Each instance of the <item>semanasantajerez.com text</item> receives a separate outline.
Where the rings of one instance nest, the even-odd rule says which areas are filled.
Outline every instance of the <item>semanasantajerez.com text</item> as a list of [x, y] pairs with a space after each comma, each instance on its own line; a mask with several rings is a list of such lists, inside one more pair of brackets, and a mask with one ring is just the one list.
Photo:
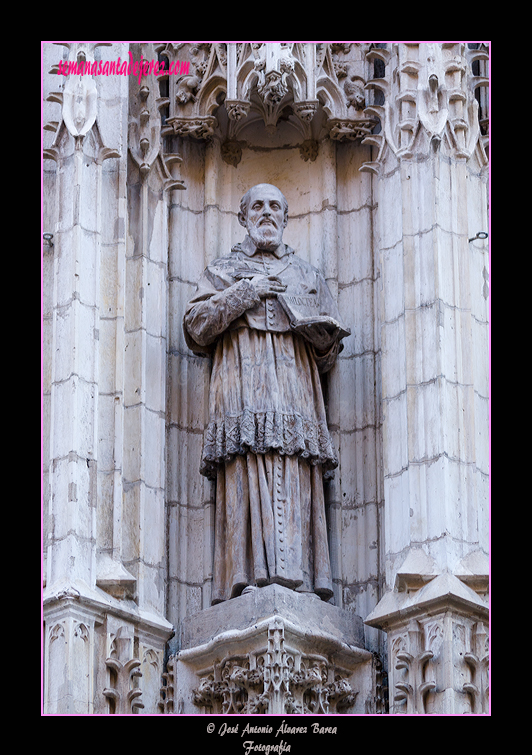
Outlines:
[[144, 60], [141, 54], [140, 60], [133, 60], [132, 54], [128, 51], [129, 61], [122, 61], [120, 57], [115, 61], [60, 61], [58, 73], [65, 76], [72, 75], [100, 75], [107, 76], [111, 75], [138, 76], [139, 80], [144, 76], [153, 74], [157, 76], [172, 75], [188, 75], [190, 70], [190, 61], [169, 61], [168, 69], [166, 65], [167, 61], [151, 60]]

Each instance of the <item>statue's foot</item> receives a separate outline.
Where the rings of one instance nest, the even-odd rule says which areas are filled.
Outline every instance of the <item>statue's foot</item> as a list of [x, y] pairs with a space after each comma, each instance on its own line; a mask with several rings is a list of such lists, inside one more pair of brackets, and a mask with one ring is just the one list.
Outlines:
[[242, 592], [241, 594], [244, 595], [252, 592], [258, 589], [258, 588], [259, 587], [250, 585], [246, 587], [245, 587]]

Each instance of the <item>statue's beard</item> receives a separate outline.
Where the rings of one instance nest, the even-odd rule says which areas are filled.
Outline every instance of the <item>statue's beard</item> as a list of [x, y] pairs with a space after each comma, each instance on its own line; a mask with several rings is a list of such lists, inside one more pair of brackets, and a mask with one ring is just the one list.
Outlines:
[[259, 250], [273, 251], [281, 244], [282, 240], [283, 229], [279, 228], [273, 223], [266, 223], [261, 225], [248, 227], [249, 235]]

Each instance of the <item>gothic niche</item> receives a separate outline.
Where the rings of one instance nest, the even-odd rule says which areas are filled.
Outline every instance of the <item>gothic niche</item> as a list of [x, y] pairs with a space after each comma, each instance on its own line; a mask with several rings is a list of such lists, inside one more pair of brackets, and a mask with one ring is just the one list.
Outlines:
[[273, 135], [281, 124], [287, 124], [301, 147], [302, 160], [316, 160], [319, 141], [328, 136], [334, 140], [355, 140], [368, 136], [378, 123], [374, 115], [366, 112], [365, 72], [366, 60], [357, 56], [351, 43], [278, 43], [169, 43], [156, 49], [168, 60], [185, 59], [190, 61], [190, 72], [173, 82], [167, 96], [168, 111], [162, 133], [191, 137], [198, 140], [220, 139], [223, 159], [229, 164], [237, 167], [251, 126], [261, 121], [269, 135]]

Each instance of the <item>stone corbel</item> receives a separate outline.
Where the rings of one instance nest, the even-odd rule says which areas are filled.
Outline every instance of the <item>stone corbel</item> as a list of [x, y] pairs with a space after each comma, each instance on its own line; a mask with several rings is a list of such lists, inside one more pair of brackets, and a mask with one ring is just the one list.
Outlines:
[[310, 122], [314, 117], [318, 109], [319, 105], [319, 100], [304, 100], [306, 101], [295, 102], [293, 106], [294, 111], [297, 117], [306, 122]]
[[247, 116], [249, 112], [251, 104], [249, 101], [238, 99], [230, 99], [226, 98], [224, 103], [229, 119], [233, 121], [239, 121]]
[[177, 640], [178, 648], [170, 657], [161, 694], [160, 710], [166, 713], [267, 714], [325, 714], [365, 712], [376, 705], [375, 668], [373, 654], [365, 650], [358, 619], [350, 613], [276, 585], [270, 585], [203, 611], [184, 620]]
[[306, 655], [287, 643], [285, 622], [279, 617], [275, 617], [264, 628], [267, 638], [266, 652], [259, 646], [242, 656], [235, 655], [234, 650], [228, 657], [212, 667], [193, 691], [193, 704], [199, 708], [226, 714], [288, 713], [309, 714], [327, 714], [347, 712], [355, 703], [358, 691], [353, 689], [346, 671], [333, 666], [327, 657], [315, 655]]

